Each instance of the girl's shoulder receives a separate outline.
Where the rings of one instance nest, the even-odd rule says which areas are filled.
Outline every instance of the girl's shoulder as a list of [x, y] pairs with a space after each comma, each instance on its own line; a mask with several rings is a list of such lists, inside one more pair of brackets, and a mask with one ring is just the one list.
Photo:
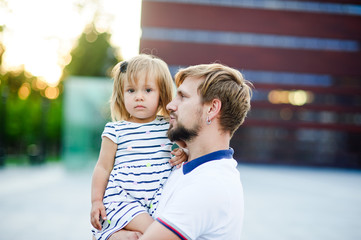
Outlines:
[[155, 120], [151, 121], [153, 122], [145, 123], [135, 123], [124, 120], [120, 121], [110, 122], [106, 123], [105, 128], [112, 129], [116, 130], [117, 131], [124, 129], [135, 128], [147, 127], [161, 125], [165, 125], [169, 124], [169, 119], [159, 115], [160, 116], [156, 116]]
[[119, 130], [119, 122], [107, 122], [105, 125], [103, 132], [101, 136], [103, 137], [107, 137], [114, 142], [117, 143], [118, 134]]
[[116, 121], [114, 122], [107, 122], [105, 126], [105, 128], [109, 128], [118, 129], [124, 128], [124, 127], [129, 125], [131, 123], [124, 121]]

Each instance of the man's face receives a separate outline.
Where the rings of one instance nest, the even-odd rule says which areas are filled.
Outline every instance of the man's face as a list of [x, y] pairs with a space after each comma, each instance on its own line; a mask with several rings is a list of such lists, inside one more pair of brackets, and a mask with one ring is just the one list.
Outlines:
[[167, 109], [170, 113], [170, 126], [168, 132], [168, 136], [171, 141], [184, 141], [186, 142], [191, 140], [198, 135], [201, 128], [201, 122], [203, 121], [202, 114], [203, 110], [200, 97], [198, 93], [197, 89], [202, 80], [195, 78], [186, 78], [182, 84], [178, 88], [176, 97], [167, 105]]

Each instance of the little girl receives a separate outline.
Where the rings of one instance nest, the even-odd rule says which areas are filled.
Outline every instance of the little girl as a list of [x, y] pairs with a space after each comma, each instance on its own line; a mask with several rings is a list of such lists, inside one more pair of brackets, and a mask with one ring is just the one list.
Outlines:
[[[175, 166], [188, 158], [182, 151], [171, 151], [172, 144], [167, 137], [167, 132], [169, 125], [166, 119], [167, 115], [166, 106], [172, 99], [173, 82], [167, 64], [160, 59], [149, 55], [142, 54], [129, 60], [118, 63], [114, 68], [112, 72], [114, 83], [111, 101], [111, 114], [113, 122], [107, 123], [103, 132], [101, 148], [99, 158], [93, 173], [91, 199], [92, 203], [91, 222], [94, 228], [93, 233], [95, 239], [107, 239], [114, 233], [122, 229], [136, 231], [143, 233], [153, 220], [151, 216], [155, 211], [162, 188], [172, 169], [170, 162]], [[171, 161], [171, 153], [176, 155]], [[156, 114], [161, 112], [162, 116]]]

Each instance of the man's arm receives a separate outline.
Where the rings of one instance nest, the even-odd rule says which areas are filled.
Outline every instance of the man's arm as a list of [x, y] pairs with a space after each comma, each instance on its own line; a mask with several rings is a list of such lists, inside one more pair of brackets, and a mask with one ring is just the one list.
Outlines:
[[123, 229], [119, 231], [114, 233], [110, 238], [110, 240], [154, 240], [181, 240], [186, 238], [181, 238], [177, 236], [177, 235], [167, 228], [155, 220], [147, 229], [143, 236], [142, 234], [133, 231], [123, 230]]
[[142, 236], [140, 239], [141, 240], [181, 240], [186, 238], [177, 237], [176, 233], [175, 233], [157, 221], [154, 221]]

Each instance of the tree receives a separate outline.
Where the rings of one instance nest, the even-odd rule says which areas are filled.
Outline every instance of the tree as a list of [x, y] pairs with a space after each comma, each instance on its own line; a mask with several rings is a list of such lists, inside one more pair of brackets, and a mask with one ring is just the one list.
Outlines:
[[107, 32], [99, 33], [96, 29], [93, 23], [88, 25], [85, 30], [81, 35], [75, 48], [72, 50], [71, 55], [72, 59], [70, 63], [65, 67], [64, 72], [65, 76], [71, 75], [82, 76], [107, 76], [109, 69], [113, 67], [118, 61], [116, 54], [116, 50], [110, 45], [109, 40], [111, 35]]

